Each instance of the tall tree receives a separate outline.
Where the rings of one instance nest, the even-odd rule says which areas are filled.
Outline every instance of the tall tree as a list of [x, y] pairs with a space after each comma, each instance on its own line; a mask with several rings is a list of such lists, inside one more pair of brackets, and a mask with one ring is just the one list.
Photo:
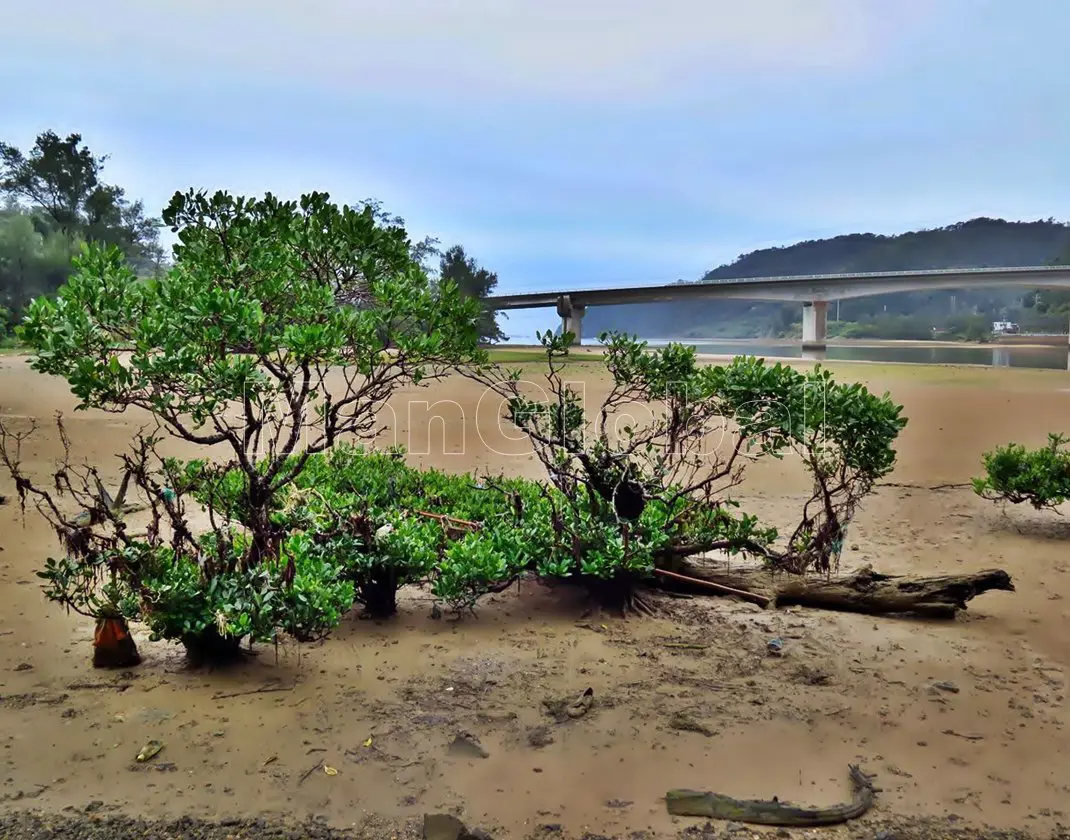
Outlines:
[[133, 266], [141, 272], [158, 265], [162, 256], [158, 238], [159, 220], [146, 216], [142, 203], [127, 201], [123, 188], [103, 182], [101, 176], [107, 156], [96, 156], [82, 141], [81, 135], [72, 133], [63, 139], [51, 130], [40, 133], [28, 153], [0, 141], [0, 190], [6, 197], [27, 202], [31, 211], [41, 214], [69, 238], [80, 237], [90, 241], [119, 246]]
[[26, 200], [46, 213], [63, 231], [70, 232], [80, 227], [83, 221], [82, 211], [87, 203], [101, 188], [99, 177], [105, 158], [98, 159], [81, 142], [81, 134], [72, 134], [62, 139], [54, 131], [45, 131], [38, 136], [28, 155], [13, 146], [0, 141], [0, 188], [7, 194]]
[[[474, 259], [467, 255], [462, 246], [456, 244], [441, 255], [439, 268], [440, 280], [448, 280], [454, 283], [464, 295], [483, 300], [494, 290], [498, 282], [497, 274], [479, 266]], [[499, 341], [506, 337], [498, 325], [495, 312], [484, 307], [478, 323], [481, 341]]]

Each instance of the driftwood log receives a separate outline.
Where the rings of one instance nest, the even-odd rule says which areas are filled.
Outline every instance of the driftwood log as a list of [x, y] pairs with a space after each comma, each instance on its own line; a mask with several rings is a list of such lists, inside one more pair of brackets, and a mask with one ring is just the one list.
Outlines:
[[839, 824], [860, 817], [872, 807], [878, 789], [873, 786], [873, 779], [855, 765], [849, 765], [849, 773], [852, 786], [852, 797], [850, 801], [821, 808], [793, 806], [778, 800], [740, 800], [721, 794], [683, 789], [670, 790], [666, 796], [667, 811], [671, 814], [681, 816], [695, 816], [774, 826], [812, 827]]
[[723, 567], [686, 563], [676, 573], [658, 574], [659, 583], [666, 588], [708, 592], [713, 591], [746, 599], [767, 607], [802, 606], [869, 614], [911, 613], [928, 617], [953, 618], [973, 598], [990, 590], [1015, 591], [1008, 572], [996, 569], [967, 574], [932, 576], [896, 576], [877, 573], [867, 566], [841, 577], [776, 573], [763, 569], [730, 570]]

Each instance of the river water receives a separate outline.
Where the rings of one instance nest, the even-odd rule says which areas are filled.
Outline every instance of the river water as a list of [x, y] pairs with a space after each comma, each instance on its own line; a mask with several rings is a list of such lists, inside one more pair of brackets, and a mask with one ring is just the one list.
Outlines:
[[[681, 340], [701, 353], [720, 355], [755, 355], [770, 358], [823, 358], [829, 360], [888, 362], [900, 363], [972, 365], [1070, 370], [1070, 352], [1066, 346], [965, 345], [941, 344], [873, 344], [859, 343], [830, 345], [823, 354], [802, 350], [798, 343], [743, 341], [706, 342]], [[666, 344], [666, 340], [648, 340], [651, 346]]]

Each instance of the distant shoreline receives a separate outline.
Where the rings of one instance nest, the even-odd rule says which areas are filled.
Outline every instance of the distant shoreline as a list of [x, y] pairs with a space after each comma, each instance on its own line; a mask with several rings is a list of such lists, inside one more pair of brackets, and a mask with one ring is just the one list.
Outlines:
[[[948, 347], [981, 348], [1006, 347], [1027, 348], [1070, 347], [1070, 336], [1056, 335], [1054, 336], [1014, 336], [1023, 340], [1006, 340], [986, 342], [943, 340], [891, 339], [857, 339], [829, 338], [826, 342], [827, 346], [860, 347]], [[759, 345], [792, 347], [800, 344], [800, 339], [766, 338], [659, 338], [642, 338], [653, 345], [674, 342], [692, 345], [719, 344], [747, 346]]]

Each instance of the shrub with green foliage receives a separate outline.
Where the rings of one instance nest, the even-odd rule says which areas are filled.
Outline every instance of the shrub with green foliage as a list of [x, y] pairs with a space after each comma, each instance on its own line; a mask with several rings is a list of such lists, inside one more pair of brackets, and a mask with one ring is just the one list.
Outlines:
[[354, 582], [357, 601], [378, 618], [394, 612], [396, 589], [405, 584], [426, 584], [434, 596], [456, 611], [471, 607], [486, 593], [500, 590], [526, 572], [546, 582], [584, 582], [597, 586], [624, 580], [632, 582], [648, 575], [672, 542], [665, 505], [652, 503], [627, 535], [576, 506], [559, 489], [523, 479], [484, 478], [411, 468], [403, 463], [400, 452], [382, 453], [339, 444], [331, 452], [311, 457], [276, 516], [290, 529], [304, 529], [324, 554], [343, 565], [346, 577]]
[[1014, 442], [983, 454], [983, 462], [986, 475], [973, 480], [973, 487], [976, 494], [989, 500], [1015, 504], [1028, 503], [1035, 509], [1054, 509], [1070, 498], [1070, 452], [1066, 447], [1070, 439], [1061, 434], [1050, 433], [1047, 446], [1031, 450]]
[[[338, 559], [355, 585], [357, 599], [372, 617], [384, 617], [396, 611], [396, 590], [405, 584], [430, 583], [432, 593], [455, 609], [470, 606], [484, 593], [507, 584], [528, 565], [526, 545], [519, 538], [517, 511], [538, 501], [539, 491], [535, 483], [514, 479], [495, 479], [489, 486], [469, 475], [453, 475], [434, 470], [421, 471], [404, 464], [402, 451], [377, 452], [340, 444], [330, 452], [311, 458], [289, 493], [280, 516], [290, 528], [305, 527], [324, 556]], [[478, 524], [478, 529], [468, 529], [468, 523]]]
[[[541, 542], [531, 531], [530, 519], [544, 503], [544, 489], [537, 483], [520, 479], [478, 479], [470, 475], [454, 475], [435, 470], [422, 471], [405, 464], [403, 450], [376, 451], [349, 444], [336, 444], [330, 451], [309, 455], [301, 472], [279, 497], [269, 519], [281, 531], [306, 541], [308, 555], [341, 567], [341, 577], [353, 585], [353, 597], [369, 617], [382, 618], [395, 613], [397, 589], [408, 584], [428, 584], [433, 595], [457, 611], [472, 606], [480, 596], [503, 587], [534, 565]], [[244, 477], [240, 470], [232, 469], [223, 474], [205, 469], [204, 461], [183, 465], [198, 503], [241, 516], [239, 505]]]
[[[241, 641], [266, 642], [285, 632], [301, 642], [321, 638], [336, 626], [353, 603], [353, 585], [345, 579], [341, 566], [315, 553], [306, 534], [293, 534], [283, 541], [278, 559], [244, 570], [232, 566], [205, 578], [195, 556], [188, 552], [176, 553], [167, 546], [150, 547], [123, 571], [126, 582], [139, 595], [139, 614], [127, 617], [143, 619], [156, 639], [180, 639], [195, 658], [218, 659], [229, 650], [234, 652]], [[218, 558], [214, 533], [202, 535], [205, 553]], [[236, 553], [245, 550], [245, 535], [236, 534], [230, 549]], [[293, 569], [292, 577], [286, 577], [288, 567]]]
[[[374, 617], [384, 617], [396, 611], [396, 590], [406, 584], [426, 584], [435, 597], [456, 611], [472, 607], [481, 596], [501, 589], [526, 572], [547, 583], [577, 582], [605, 592], [626, 588], [672, 558], [673, 550], [711, 529], [730, 536], [768, 538], [754, 517], [731, 515], [728, 506], [704, 511], [710, 522], [698, 515], [674, 523], [674, 509], [660, 501], [651, 502], [627, 532], [611, 522], [591, 516], [589, 504], [576, 505], [560, 489], [524, 479], [485, 478], [416, 469], [405, 464], [400, 451], [378, 452], [340, 444], [329, 452], [312, 456], [271, 517], [289, 532], [306, 534], [315, 553], [343, 567], [343, 576], [354, 584], [355, 599]], [[675, 501], [677, 513], [687, 505], [682, 498]]]
[[281, 510], [273, 517], [284, 529], [304, 532], [315, 555], [342, 565], [346, 579], [352, 582], [356, 601], [364, 606], [370, 617], [386, 617], [396, 610], [396, 591], [405, 584], [421, 582], [429, 575], [435, 558], [434, 547], [437, 529], [435, 522], [404, 517], [396, 505], [415, 502], [419, 474], [405, 465], [398, 454], [366, 453], [343, 444], [327, 453], [310, 457], [297, 481], [288, 490]]
[[44, 568], [36, 572], [37, 577], [46, 582], [43, 589], [48, 600], [62, 605], [68, 610], [86, 617], [99, 619], [118, 618], [133, 620], [140, 617], [140, 605], [136, 596], [118, 574], [118, 570], [136, 556], [136, 552], [122, 549], [107, 549], [82, 556], [72, 547], [71, 553], [57, 558], [52, 556], [46, 560]]
[[869, 494], [877, 481], [890, 473], [895, 466], [896, 456], [893, 443], [907, 421], [901, 415], [902, 407], [892, 401], [887, 393], [877, 396], [858, 383], [837, 383], [827, 369], [818, 366], [804, 374], [792, 369], [789, 377], [791, 384], [782, 391], [782, 421], [777, 434], [785, 434], [789, 447], [814, 479], [813, 492], [804, 504], [800, 521], [789, 537], [778, 563], [782, 568], [798, 572], [809, 570], [828, 572], [838, 561], [846, 535], [846, 530], [863, 498]]

